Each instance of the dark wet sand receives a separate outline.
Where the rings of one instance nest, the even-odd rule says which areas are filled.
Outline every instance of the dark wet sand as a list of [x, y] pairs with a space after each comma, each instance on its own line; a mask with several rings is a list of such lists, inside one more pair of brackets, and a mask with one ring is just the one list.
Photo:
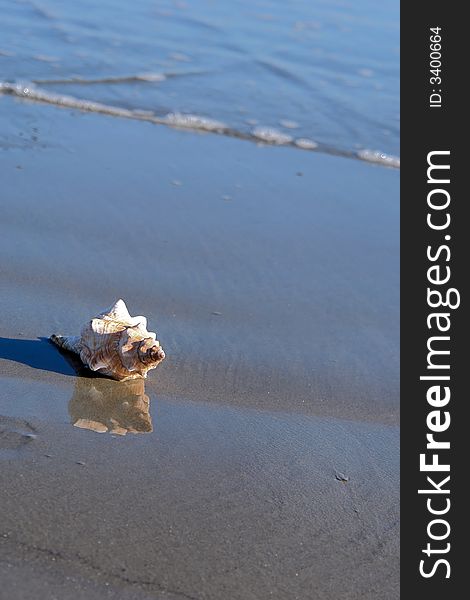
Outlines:
[[[348, 160], [167, 129], [1, 98], [0, 303], [0, 575], [2, 600], [66, 598], [265, 599], [398, 599], [398, 172]], [[146, 314], [169, 357], [149, 378], [144, 389], [77, 375], [69, 362], [41, 337], [54, 333], [75, 334], [87, 318], [122, 296], [133, 314]]]

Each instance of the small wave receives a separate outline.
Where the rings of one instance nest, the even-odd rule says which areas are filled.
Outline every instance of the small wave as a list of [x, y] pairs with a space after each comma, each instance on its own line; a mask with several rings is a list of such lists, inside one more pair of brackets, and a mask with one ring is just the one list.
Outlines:
[[13, 95], [22, 98], [67, 108], [72, 108], [84, 111], [97, 113], [126, 118], [133, 118], [134, 111], [127, 109], [106, 105], [93, 101], [77, 99], [71, 96], [56, 94], [49, 92], [28, 84], [1, 82], [0, 87], [0, 93]]
[[306, 150], [313, 150], [317, 148], [318, 148], [318, 144], [314, 141], [307, 138], [299, 138], [295, 140], [295, 145], [299, 148]]
[[82, 77], [77, 75], [75, 76], [60, 78], [48, 78], [34, 79], [30, 82], [36, 85], [89, 85], [110, 84], [133, 83], [157, 83], [165, 81], [169, 79], [205, 75], [209, 72], [205, 70], [186, 70], [188, 71], [160, 72], [156, 72], [142, 73], [134, 75], [110, 76], [91, 78]]
[[365, 149], [358, 152], [357, 151], [357, 155], [361, 160], [386, 166], [396, 168], [400, 168], [400, 159], [397, 157], [382, 152]]
[[196, 115], [179, 113], [176, 112], [167, 114], [163, 119], [166, 124], [178, 128], [194, 129], [203, 131], [223, 133], [228, 130], [228, 127], [223, 123], [219, 121]]
[[283, 127], [289, 129], [297, 129], [300, 127], [298, 123], [295, 121], [294, 121], [287, 119], [283, 119], [279, 121], [279, 124]]
[[255, 127], [252, 131], [252, 135], [257, 139], [266, 143], [274, 145], [286, 145], [292, 143], [293, 139], [292, 137], [277, 130], [273, 128], [265, 127]]
[[295, 74], [290, 70], [272, 61], [266, 60], [258, 60], [254, 61], [264, 69], [283, 79], [284, 80], [288, 80], [300, 86], [305, 87], [306, 83], [303, 79]]
[[173, 112], [161, 117], [151, 111], [136, 109], [128, 109], [83, 99], [79, 99], [72, 96], [57, 94], [39, 88], [34, 85], [19, 83], [0, 82], [0, 93], [9, 94], [21, 98], [67, 108], [125, 118], [150, 122], [156, 124], [199, 131], [233, 134], [231, 130], [224, 123], [208, 118], [196, 115]]
[[167, 79], [167, 75], [162, 73], [144, 73], [140, 74], [127, 76], [113, 76], [97, 78], [83, 78], [79, 76], [66, 78], [48, 79], [36, 79], [31, 82], [40, 85], [69, 84], [87, 85], [104, 84], [142, 82], [160, 82]]
[[33, 60], [35, 60], [41, 62], [52, 63], [57, 62], [60, 60], [56, 57], [42, 54], [32, 55]]
[[[0, 81], [0, 94], [8, 94], [19, 98], [66, 108], [123, 118], [149, 122], [155, 124], [168, 126], [200, 132], [209, 132], [267, 145], [284, 146], [292, 147], [307, 151], [314, 151], [348, 158], [352, 158], [393, 168], [400, 168], [399, 158], [376, 151], [366, 150], [355, 152], [334, 148], [320, 144], [308, 138], [295, 138], [281, 132], [274, 128], [257, 126], [248, 133], [231, 127], [222, 122], [206, 117], [198, 115], [173, 112], [160, 116], [151, 111], [139, 109], [127, 109], [66, 95], [52, 93], [38, 87], [33, 83], [13, 83]], [[134, 80], [145, 75], [132, 76]]]

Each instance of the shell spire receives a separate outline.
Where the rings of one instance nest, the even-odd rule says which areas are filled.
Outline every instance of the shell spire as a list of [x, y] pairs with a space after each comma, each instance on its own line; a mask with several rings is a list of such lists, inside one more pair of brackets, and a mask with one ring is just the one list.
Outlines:
[[165, 359], [165, 354], [155, 333], [147, 331], [147, 319], [143, 316], [131, 317], [124, 301], [120, 298], [108, 309], [102, 312], [85, 324], [79, 336], [65, 336], [51, 335], [51, 341], [63, 349], [78, 354], [85, 365], [92, 370], [117, 380], [123, 380], [141, 378], [146, 378], [148, 371], [157, 367]]

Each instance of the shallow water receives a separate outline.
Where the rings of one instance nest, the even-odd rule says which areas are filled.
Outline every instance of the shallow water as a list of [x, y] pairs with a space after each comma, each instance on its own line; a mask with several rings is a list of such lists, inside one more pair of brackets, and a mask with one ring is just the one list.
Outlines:
[[30, 89], [34, 81], [43, 98], [55, 101], [63, 95], [71, 96], [76, 103], [98, 102], [112, 108], [134, 111], [181, 126], [188, 126], [188, 115], [196, 116], [189, 124], [273, 143], [297, 142], [298, 147], [310, 149], [317, 143], [320, 150], [350, 154], [362, 159], [397, 166], [397, 162], [389, 157], [399, 154], [398, 2], [297, 0], [290, 2], [271, 0], [216, 2], [208, 0], [161, 1], [146, 0], [131, 4], [130, 0], [65, 2], [57, 0], [2, 0], [0, 30], [0, 79], [6, 82], [26, 82]]
[[[298, 598], [316, 600], [398, 599], [398, 221], [398, 172], [357, 161], [161, 127], [4, 97], [0, 101], [1, 162], [0, 301], [0, 577], [5, 598], [142, 600]], [[46, 338], [52, 333], [75, 334], [89, 317], [123, 296], [132, 313], [145, 314], [167, 352], [167, 359], [140, 386], [77, 376], [73, 367]]]
[[[58, 110], [51, 106], [21, 103], [4, 97], [10, 116], [6, 140], [12, 147], [1, 157], [5, 175], [0, 252], [4, 256], [0, 269], [5, 286], [0, 306], [4, 319], [3, 338], [35, 338], [52, 334], [77, 334], [87, 319], [122, 296], [132, 313], [145, 314], [168, 354], [155, 376], [165, 393], [232, 403], [284, 408], [336, 416], [350, 416], [396, 423], [398, 411], [398, 172], [344, 159], [285, 148], [259, 147], [242, 141], [161, 128], [156, 136], [150, 124]], [[55, 349], [19, 341], [2, 343], [8, 360], [25, 362], [37, 372], [49, 369]]]

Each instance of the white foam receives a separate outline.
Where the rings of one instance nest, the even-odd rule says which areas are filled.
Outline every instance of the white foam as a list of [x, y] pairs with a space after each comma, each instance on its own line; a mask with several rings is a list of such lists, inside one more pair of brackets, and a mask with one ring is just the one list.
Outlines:
[[252, 131], [252, 135], [257, 139], [266, 143], [276, 145], [284, 145], [292, 143], [293, 139], [292, 137], [277, 130], [273, 128], [267, 127], [255, 127]]
[[55, 94], [41, 89], [32, 84], [0, 82], [0, 92], [7, 93], [20, 97], [68, 108], [126, 118], [149, 121], [158, 124], [162, 124], [180, 128], [195, 130], [215, 132], [224, 132], [227, 128], [225, 124], [219, 121], [192, 114], [170, 113], [163, 117], [159, 117], [150, 111], [134, 110], [122, 108], [60, 94]]
[[306, 150], [312, 150], [317, 148], [318, 144], [314, 141], [310, 139], [306, 138], [297, 138], [294, 143], [297, 147]]
[[175, 113], [168, 113], [163, 119], [164, 122], [174, 127], [214, 132], [221, 132], [227, 129], [227, 126], [223, 123], [219, 121], [197, 115], [174, 112]]
[[92, 101], [79, 99], [69, 96], [48, 92], [29, 84], [1, 82], [0, 85], [0, 92], [7, 93], [20, 97], [68, 108], [72, 108], [80, 110], [128, 118], [134, 118], [134, 114], [132, 110], [116, 107], [106, 105]]
[[365, 161], [395, 168], [400, 168], [400, 160], [398, 157], [384, 153], [379, 151], [375, 151], [367, 149], [357, 151], [358, 158]]

